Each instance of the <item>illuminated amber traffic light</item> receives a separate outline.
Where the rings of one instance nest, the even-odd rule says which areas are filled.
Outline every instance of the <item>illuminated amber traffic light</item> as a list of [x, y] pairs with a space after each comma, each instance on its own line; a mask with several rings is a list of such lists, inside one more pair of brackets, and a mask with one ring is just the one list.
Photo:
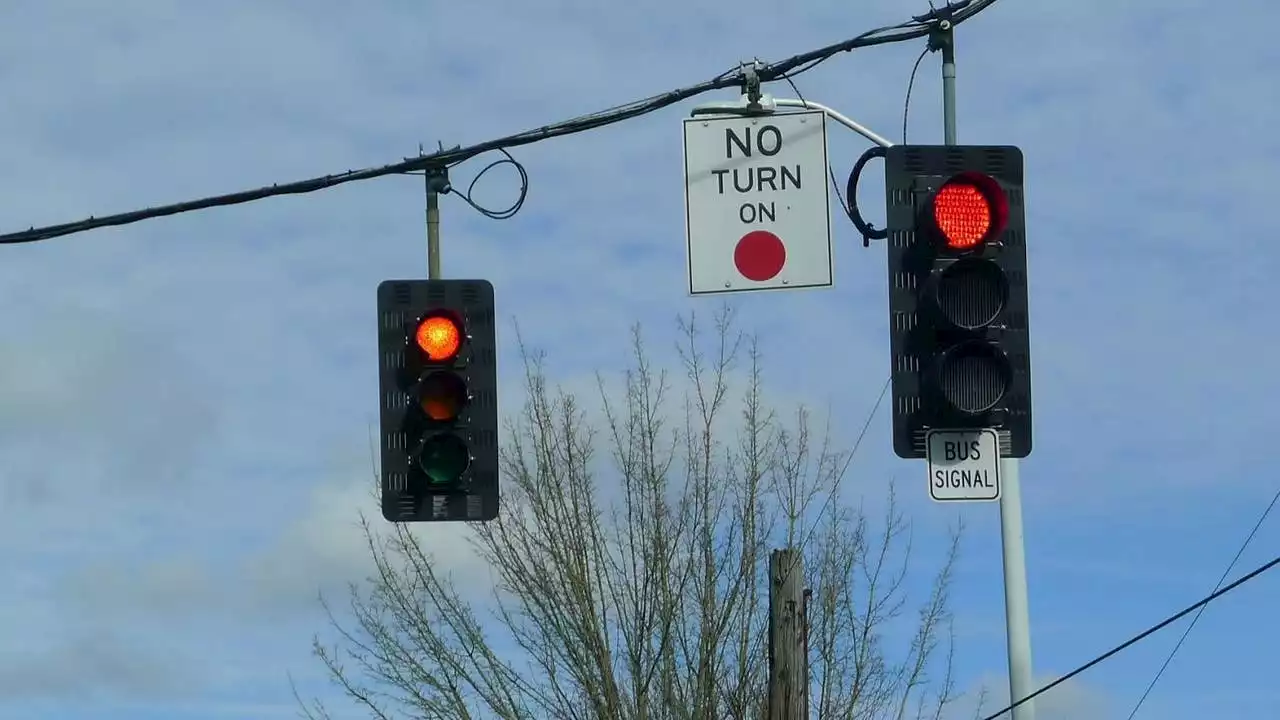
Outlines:
[[1025, 457], [1031, 449], [1031, 410], [1022, 153], [1017, 148], [1001, 146], [896, 146], [885, 151], [895, 450], [901, 457], [924, 458], [924, 437], [929, 429], [996, 429], [1006, 432], [1010, 457]]
[[383, 398], [383, 511], [387, 519], [399, 522], [426, 521], [489, 520], [497, 516], [497, 469], [496, 357], [492, 285], [483, 280], [408, 280], [384, 282], [379, 288], [380, 341], [384, 358], [379, 383]]
[[448, 362], [456, 357], [462, 345], [463, 329], [458, 319], [451, 313], [436, 311], [422, 319], [419, 323], [414, 335], [417, 347], [423, 354], [427, 362]]

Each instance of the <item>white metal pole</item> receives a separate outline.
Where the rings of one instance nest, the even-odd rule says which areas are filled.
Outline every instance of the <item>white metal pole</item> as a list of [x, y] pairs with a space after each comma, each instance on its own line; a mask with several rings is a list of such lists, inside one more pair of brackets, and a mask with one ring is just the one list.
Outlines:
[[[1020, 464], [1017, 458], [1001, 458], [1001, 491], [1000, 508], [1009, 680], [1011, 703], [1026, 697], [1034, 691], [1033, 683], [1029, 610], [1019, 470]], [[1013, 720], [1035, 720], [1034, 699], [1013, 709]]]
[[[1010, 704], [1018, 701], [1033, 693], [1030, 626], [1022, 510], [1020, 490], [1019, 459], [1002, 457], [1000, 512], [1010, 698]], [[942, 54], [944, 121], [944, 142], [949, 145], [956, 144], [954, 31], [950, 21], [939, 22], [939, 31], [933, 39], [940, 47]], [[1013, 720], [1035, 720], [1034, 699], [1015, 708], [1012, 712]]]

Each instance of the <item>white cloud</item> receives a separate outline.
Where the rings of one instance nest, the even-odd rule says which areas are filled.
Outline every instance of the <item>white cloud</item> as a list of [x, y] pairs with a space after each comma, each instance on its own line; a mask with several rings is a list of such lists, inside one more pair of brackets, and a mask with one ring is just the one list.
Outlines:
[[[200, 376], [171, 339], [128, 327], [116, 316], [87, 309], [74, 313], [63, 311], [29, 316], [38, 329], [22, 333], [23, 343], [5, 342], [0, 349], [0, 445], [6, 445], [12, 484], [5, 483], [12, 500], [31, 510], [63, 502], [89, 485], [99, 492], [131, 492], [187, 482], [189, 467], [216, 431], [217, 409]], [[76, 476], [76, 483], [64, 482], [65, 475]]]
[[47, 638], [43, 648], [21, 648], [0, 654], [0, 692], [11, 698], [45, 697], [74, 702], [91, 702], [114, 697], [137, 695], [164, 697], [182, 693], [197, 677], [191, 664], [173, 662], [173, 657], [140, 644], [126, 633], [105, 627], [98, 627], [63, 640]]
[[[251, 558], [245, 568], [246, 578], [260, 602], [295, 610], [301, 605], [314, 602], [317, 591], [342, 594], [348, 582], [360, 582], [376, 571], [361, 520], [362, 514], [370, 523], [376, 539], [385, 538], [393, 529], [381, 516], [375, 493], [376, 479], [366, 474], [351, 481], [320, 486], [311, 498], [307, 512], [287, 528], [275, 543], [258, 556]], [[435, 570], [451, 577], [456, 587], [482, 598], [493, 580], [468, 540], [470, 532], [464, 525], [439, 523], [419, 525], [410, 529], [429, 555]]]

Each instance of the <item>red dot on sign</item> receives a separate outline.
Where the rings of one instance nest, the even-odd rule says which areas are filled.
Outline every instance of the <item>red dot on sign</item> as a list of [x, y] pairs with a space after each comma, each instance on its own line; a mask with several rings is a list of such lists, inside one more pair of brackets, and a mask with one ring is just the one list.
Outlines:
[[747, 279], [758, 282], [767, 281], [777, 276], [784, 267], [786, 259], [786, 249], [781, 239], [773, 233], [763, 230], [755, 230], [744, 235], [737, 243], [734, 254], [734, 260], [737, 270]]

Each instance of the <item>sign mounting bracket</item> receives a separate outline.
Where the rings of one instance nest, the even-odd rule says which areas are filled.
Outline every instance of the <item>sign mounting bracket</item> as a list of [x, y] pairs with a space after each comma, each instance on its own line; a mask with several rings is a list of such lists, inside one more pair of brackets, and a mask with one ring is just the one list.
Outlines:
[[787, 98], [776, 98], [766, 93], [757, 100], [753, 101], [750, 96], [745, 94], [735, 101], [721, 101], [697, 105], [690, 112], [690, 117], [696, 117], [714, 115], [733, 115], [749, 117], [775, 114], [779, 108], [795, 108], [821, 111], [833, 120], [881, 147], [886, 148], [894, 146], [892, 142], [851, 118], [828, 106], [813, 101]]

